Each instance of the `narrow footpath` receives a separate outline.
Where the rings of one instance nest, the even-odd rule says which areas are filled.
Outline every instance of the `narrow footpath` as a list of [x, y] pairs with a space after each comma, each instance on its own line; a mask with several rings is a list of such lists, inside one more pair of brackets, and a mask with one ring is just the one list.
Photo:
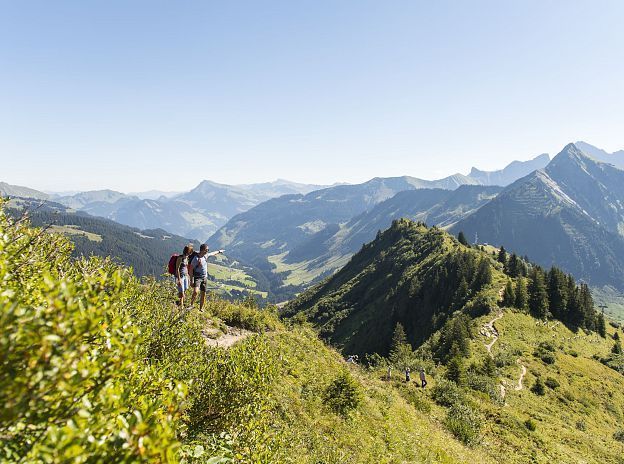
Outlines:
[[[492, 339], [490, 343], [483, 342], [489, 356], [493, 358], [492, 348], [499, 338], [499, 333], [494, 324], [497, 321], [503, 318], [505, 312], [500, 311], [492, 320], [483, 325], [483, 326], [479, 333], [488, 339]], [[522, 364], [520, 357], [515, 361], [521, 366], [521, 371], [517, 385], [513, 386], [515, 391], [519, 391], [523, 389], [523, 380], [527, 372], [526, 366]], [[501, 396], [504, 399], [506, 395], [506, 388], [504, 382], [499, 385]]]

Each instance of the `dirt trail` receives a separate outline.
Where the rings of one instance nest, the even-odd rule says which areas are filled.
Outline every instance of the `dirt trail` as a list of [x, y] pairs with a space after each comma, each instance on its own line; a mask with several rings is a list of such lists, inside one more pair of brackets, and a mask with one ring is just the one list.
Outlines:
[[494, 323], [503, 317], [504, 313], [501, 311], [498, 315], [489, 322], [484, 325], [480, 333], [488, 338], [493, 338], [490, 344], [485, 344], [488, 354], [492, 357], [491, 349], [498, 339], [499, 335], [498, 330], [494, 327]]
[[519, 391], [523, 389], [523, 380], [527, 372], [527, 370], [526, 366], [521, 363], [521, 359], [519, 358], [518, 357], [517, 362], [521, 368], [521, 374], [518, 381], [518, 385], [514, 387], [516, 391]]
[[[493, 346], [499, 338], [499, 331], [495, 328], [494, 323], [499, 320], [505, 315], [502, 311], [490, 321], [485, 324], [480, 331], [481, 334], [487, 338], [492, 338], [491, 343], [484, 343], [489, 356], [493, 357], [491, 350]], [[518, 384], [514, 386], [514, 391], [519, 391], [523, 389], [523, 380], [527, 372], [526, 366], [522, 364], [520, 357], [515, 361], [521, 366], [521, 373], [518, 380]], [[504, 382], [499, 385], [501, 396], [504, 399], [506, 395], [506, 388]]]
[[222, 335], [217, 338], [210, 338], [208, 333], [205, 332], [204, 335], [206, 342], [208, 346], [216, 347], [229, 348], [229, 347], [253, 334], [254, 333], [243, 329], [239, 329], [231, 327], [227, 327], [227, 333]]

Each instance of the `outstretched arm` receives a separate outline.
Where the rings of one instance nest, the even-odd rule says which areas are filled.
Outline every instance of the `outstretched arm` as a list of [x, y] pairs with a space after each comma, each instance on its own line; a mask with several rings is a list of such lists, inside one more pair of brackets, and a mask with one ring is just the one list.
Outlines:
[[221, 253], [224, 253], [225, 250], [216, 250], [218, 251], [211, 252], [206, 255], [208, 257], [215, 256]]

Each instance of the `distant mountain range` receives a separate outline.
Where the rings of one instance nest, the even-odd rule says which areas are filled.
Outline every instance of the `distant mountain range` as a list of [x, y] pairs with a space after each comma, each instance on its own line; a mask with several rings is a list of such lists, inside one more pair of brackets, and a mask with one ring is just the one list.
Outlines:
[[[607, 153], [584, 142], [569, 145], [552, 162], [546, 153], [526, 162], [513, 162], [502, 170], [488, 172], [473, 168], [468, 176], [458, 174], [431, 182], [413, 177], [375, 178], [360, 184], [324, 187], [278, 180], [270, 183], [233, 186], [204, 181], [190, 191], [182, 193], [146, 192], [141, 197], [106, 190], [51, 197], [72, 209], [144, 229], [163, 229], [174, 234], [208, 241], [213, 246], [227, 249], [229, 256], [253, 267], [256, 281], [283, 299], [341, 268], [360, 247], [390, 225], [393, 219], [405, 217], [457, 231], [463, 230], [469, 238], [505, 247], [546, 266], [554, 263], [594, 285], [611, 285], [624, 291], [624, 245], [621, 238], [624, 231], [622, 172], [616, 166], [624, 152]], [[45, 199], [51, 196], [29, 189], [0, 183], [0, 194]], [[594, 159], [608, 160], [610, 165]]]
[[[285, 195], [304, 195], [327, 188], [327, 186], [297, 183], [279, 179], [273, 182], [242, 185], [225, 185], [206, 180], [188, 192], [167, 192], [158, 190], [128, 194], [109, 190], [90, 191], [66, 194], [48, 194], [24, 187], [0, 184], [0, 195], [53, 200], [75, 210], [110, 219], [125, 225], [140, 228], [161, 228], [176, 234], [204, 241], [234, 216], [247, 211], [265, 201]], [[398, 191], [425, 188], [455, 189], [461, 185], [504, 185], [529, 172], [543, 161], [544, 155], [533, 160], [513, 163], [501, 171], [487, 172], [474, 169], [469, 176], [459, 174], [432, 181], [409, 177], [382, 179], [374, 179], [361, 185], [362, 191], [377, 183], [383, 182], [388, 188], [372, 189], [369, 196], [364, 197], [358, 209], [362, 210], [388, 198]], [[337, 195], [351, 191], [346, 185], [332, 185]]]
[[544, 170], [536, 171], [508, 186], [497, 197], [474, 213], [453, 226], [454, 231], [463, 231], [469, 239], [477, 237], [479, 242], [501, 245], [522, 255], [528, 255], [531, 260], [545, 266], [556, 265], [595, 286], [612, 285], [624, 291], [624, 171], [589, 157], [574, 144], [569, 144], [551, 162]]

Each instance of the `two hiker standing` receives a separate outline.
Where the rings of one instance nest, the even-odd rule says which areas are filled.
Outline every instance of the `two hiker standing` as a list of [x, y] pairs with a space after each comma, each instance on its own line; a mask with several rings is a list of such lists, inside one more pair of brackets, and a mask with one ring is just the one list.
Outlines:
[[[200, 308], [202, 310], [205, 301], [206, 287], [208, 276], [207, 259], [225, 251], [223, 250], [218, 250], [214, 252], [209, 252], [208, 244], [202, 244], [198, 253], [193, 251], [193, 245], [190, 244], [184, 247], [182, 255], [176, 257], [173, 272], [178, 290], [179, 306], [183, 308], [185, 291], [191, 286], [193, 289], [190, 305], [192, 307], [199, 292]], [[172, 264], [174, 256], [170, 261], [170, 273]]]

